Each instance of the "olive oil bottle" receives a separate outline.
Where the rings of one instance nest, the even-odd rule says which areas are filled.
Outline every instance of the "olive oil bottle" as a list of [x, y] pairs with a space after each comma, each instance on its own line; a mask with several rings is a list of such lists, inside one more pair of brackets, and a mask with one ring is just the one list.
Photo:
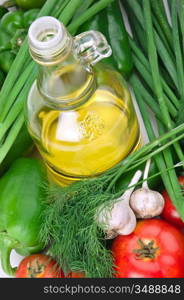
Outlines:
[[140, 146], [140, 133], [138, 121], [127, 85], [122, 76], [112, 68], [102, 64], [100, 60], [111, 55], [111, 49], [103, 35], [95, 31], [89, 31], [72, 38], [61, 23], [53, 17], [43, 17], [36, 20], [31, 26], [29, 32], [29, 38], [30, 52], [34, 60], [38, 63], [39, 69], [38, 78], [31, 88], [28, 98], [26, 112], [26, 116], [28, 128], [47, 166], [50, 178], [62, 186], [80, 179], [98, 175], [112, 167]]

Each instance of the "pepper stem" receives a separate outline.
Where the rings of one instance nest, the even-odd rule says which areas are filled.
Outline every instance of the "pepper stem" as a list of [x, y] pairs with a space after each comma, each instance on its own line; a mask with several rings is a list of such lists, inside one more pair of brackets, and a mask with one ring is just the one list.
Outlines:
[[12, 249], [14, 249], [16, 245], [16, 241], [7, 236], [6, 232], [2, 232], [4, 233], [0, 233], [0, 244], [1, 262], [2, 268], [5, 273], [11, 276], [15, 276], [16, 268], [12, 268], [10, 261], [10, 256]]

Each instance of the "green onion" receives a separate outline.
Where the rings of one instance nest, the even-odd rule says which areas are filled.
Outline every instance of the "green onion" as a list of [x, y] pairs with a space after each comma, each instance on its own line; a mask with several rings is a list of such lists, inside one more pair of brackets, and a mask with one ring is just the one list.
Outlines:
[[[175, 60], [173, 63], [172, 58], [168, 52], [167, 49], [162, 41], [159, 36], [155, 29], [153, 29], [153, 31], [155, 38], [155, 42], [158, 49], [160, 50], [159, 53], [162, 60], [162, 63], [173, 81], [178, 90], [178, 81], [177, 74], [175, 68]], [[144, 17], [142, 12], [142, 8], [139, 3], [138, 1], [132, 0], [126, 0], [127, 5], [132, 11], [137, 20], [140, 24], [142, 28], [142, 35], [144, 35], [145, 27], [144, 21]], [[143, 49], [145, 49], [145, 44], [144, 47]], [[133, 24], [135, 21], [134, 19]], [[136, 27], [135, 30], [136, 32]], [[161, 0], [157, 0], [159, 1]]]
[[30, 88], [30, 82], [31, 81], [32, 82], [34, 78], [34, 73], [32, 73], [29, 78], [30, 81], [27, 82], [24, 87], [20, 92], [18, 95], [18, 99], [14, 102], [12, 107], [9, 113], [3, 123], [3, 126], [0, 127], [0, 140], [1, 140], [7, 131], [8, 131], [12, 124], [18, 116], [22, 110], [22, 108], [27, 99]]
[[177, 75], [178, 75], [179, 90], [181, 99], [181, 101], [184, 101], [184, 68], [182, 54], [180, 44], [179, 36], [178, 19], [177, 10], [178, 12], [178, 1], [173, 1], [172, 8], [172, 25], [173, 31], [172, 29], [173, 35], [173, 44], [175, 52], [176, 62]]
[[74, 1], [71, 1], [69, 2], [61, 13], [60, 17], [59, 15], [59, 20], [65, 25], [67, 25], [71, 19], [78, 8], [82, 5], [83, 1], [84, 0], [78, 0]]
[[73, 22], [75, 20], [83, 13], [92, 5], [95, 0], [87, 0], [89, 1], [85, 1], [82, 6], [79, 7], [74, 16], [72, 19]]
[[[23, 72], [20, 76], [16, 83], [15, 83], [14, 87], [11, 92], [10, 90], [8, 97], [10, 99], [4, 105], [0, 114], [1, 120], [1, 122], [4, 122], [6, 116], [10, 109], [12, 105], [15, 101], [21, 91], [23, 87], [26, 82], [26, 78], [29, 78], [28, 82], [30, 87], [31, 87], [36, 75], [34, 71], [34, 66], [35, 66], [34, 62], [31, 61], [28, 66]], [[0, 100], [0, 105], [2, 105], [1, 102]], [[31, 75], [34, 74], [34, 76]]]
[[[133, 39], [129, 37], [129, 42], [133, 52], [133, 54], [135, 65], [138, 64], [139, 64], [138, 70], [142, 63], [142, 65], [144, 72], [144, 78], [147, 78], [148, 82], [147, 83], [151, 89], [153, 86], [151, 83], [151, 79], [149, 75], [148, 76], [148, 72], [150, 72], [150, 68], [148, 59], [145, 56], [142, 51], [138, 48]], [[165, 97], [167, 98], [167, 101], [171, 100], [171, 101], [175, 106], [178, 109], [180, 105], [179, 102], [179, 101], [175, 95], [174, 94], [172, 90], [169, 86], [166, 81], [162, 76], [161, 79], [163, 87], [165, 93]], [[166, 97], [168, 96], [168, 98]]]
[[161, 27], [163, 33], [169, 44], [172, 50], [173, 46], [172, 33], [171, 28], [167, 20], [167, 18], [165, 10], [163, 3], [163, 1], [158, 1], [152, 0], [151, 3], [153, 10], [154, 13]]
[[14, 142], [14, 141], [18, 135], [24, 123], [24, 118], [23, 114], [20, 114], [16, 120], [13, 124], [13, 125], [10, 130], [9, 134], [5, 140], [5, 141], [2, 146], [1, 144], [0, 153], [0, 163], [1, 163], [10, 149]]
[[71, 34], [75, 34], [75, 33], [80, 26], [85, 22], [103, 9], [109, 4], [114, 1], [118, 1], [116, 0], [99, 0], [98, 2], [93, 5], [77, 19], [72, 22], [68, 27], [68, 31], [69, 30]]
[[[155, 114], [158, 131], [160, 135], [176, 126], [176, 118], [181, 107], [182, 99], [177, 99], [174, 91], [181, 92], [183, 87], [177, 88], [182, 84], [183, 70], [183, 64], [179, 65], [181, 61], [181, 49], [177, 19], [177, 15], [175, 11], [175, 23], [172, 29], [168, 24], [165, 15], [163, 20], [163, 10], [159, 10], [155, 13], [155, 6], [159, 7], [162, 3], [153, 3], [154, 0], [143, 0], [138, 2], [133, 0], [127, 1], [129, 8], [138, 20], [142, 27], [142, 31], [146, 32], [147, 40], [146, 44], [147, 48], [147, 52], [141, 52], [139, 41], [130, 38], [130, 43], [133, 53], [133, 57], [137, 74], [133, 74], [130, 79], [144, 122], [150, 140], [157, 139], [148, 116], [148, 111], [145, 102]], [[163, 148], [164, 144], [160, 143], [161, 152], [153, 151], [154, 155], [146, 153], [144, 158], [140, 158], [137, 163], [135, 161], [133, 167], [130, 167], [129, 170], [135, 166], [137, 168], [139, 164], [144, 162], [144, 159], [154, 158], [160, 171], [164, 168], [169, 170], [162, 178], [165, 186], [174, 204], [184, 220], [184, 212], [183, 197], [181, 193], [181, 189], [178, 183], [176, 173], [173, 167], [174, 165], [171, 148]], [[167, 145], [172, 143], [178, 156], [180, 161], [184, 161], [184, 154], [180, 145], [177, 141], [178, 137], [173, 135], [172, 140], [167, 140]], [[175, 41], [175, 46], [170, 48], [175, 54], [175, 59], [163, 42], [170, 31]], [[152, 11], [159, 20], [165, 23], [167, 33], [163, 30], [161, 35], [160, 27], [156, 23]], [[176, 52], [179, 55], [178, 66], [175, 71]], [[131, 27], [137, 23], [129, 19]], [[174, 86], [170, 86], [170, 78], [174, 79], [173, 80]], [[169, 76], [162, 77], [163, 74], [169, 74]], [[151, 8], [152, 3], [153, 12]], [[142, 2], [142, 8], [140, 4]], [[176, 8], [173, 4], [175, 10]]]
[[[155, 139], [155, 135], [150, 121], [146, 114], [146, 112], [144, 108], [144, 104], [142, 101], [142, 99], [137, 89], [135, 89], [136, 98], [139, 102], [139, 107], [141, 111], [142, 116], [147, 130], [148, 135], [151, 140], [153, 140]], [[168, 172], [166, 172], [162, 175], [162, 179], [165, 186], [172, 200], [176, 206], [179, 212], [180, 210], [181, 212], [181, 202], [178, 201], [178, 197], [181, 195], [179, 193], [176, 195], [172, 186]], [[154, 158], [159, 169], [159, 170], [163, 170], [167, 168], [167, 166], [164, 160], [164, 158], [163, 154], [157, 154]], [[176, 189], [178, 186], [178, 190], [179, 191], [181, 190], [179, 189], [177, 181], [176, 185]], [[165, 154], [168, 155], [168, 152]], [[174, 177], [175, 179], [175, 175], [174, 173]]]
[[[163, 92], [162, 85], [160, 78], [158, 63], [157, 51], [155, 46], [153, 29], [152, 24], [151, 11], [150, 2], [146, 0], [143, 0], [144, 14], [145, 19], [147, 36], [148, 50], [148, 54], [151, 70], [154, 85], [155, 93], [157, 97], [160, 107], [163, 118], [164, 119], [168, 129], [172, 129], [172, 124], [167, 105], [166, 104]], [[179, 156], [181, 156], [180, 158], [182, 161], [184, 157], [181, 153], [180, 148], [178, 144], [174, 144], [175, 148]]]

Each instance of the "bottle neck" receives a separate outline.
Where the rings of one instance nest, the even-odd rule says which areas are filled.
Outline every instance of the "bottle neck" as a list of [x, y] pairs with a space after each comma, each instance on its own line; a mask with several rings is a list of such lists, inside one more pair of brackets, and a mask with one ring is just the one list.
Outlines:
[[48, 65], [43, 63], [39, 65], [39, 74], [37, 80], [37, 87], [44, 100], [47, 104], [53, 108], [58, 109], [64, 110], [73, 109], [85, 103], [89, 99], [96, 88], [96, 83], [94, 74], [92, 70], [90, 72], [86, 70], [79, 60], [77, 60], [73, 54], [72, 48], [71, 46], [71, 50], [67, 49], [68, 53], [65, 58], [57, 59], [57, 63]]
[[36, 28], [32, 28], [29, 33], [30, 53], [35, 62], [37, 62], [39, 66], [39, 75], [37, 79], [37, 87], [43, 98], [48, 104], [54, 108], [64, 110], [76, 107], [87, 101], [95, 88], [93, 72], [84, 66], [74, 52], [74, 41], [63, 25], [55, 19], [53, 25], [49, 24], [50, 16], [47, 22], [42, 29], [43, 24], [41, 25], [37, 24]]
[[78, 105], [88, 99], [96, 87], [92, 66], [102, 59], [111, 55], [112, 51], [105, 38], [100, 32], [92, 31], [84, 32], [73, 38], [69, 34], [63, 24], [53, 17], [42, 17], [31, 24], [28, 35], [29, 39], [30, 53], [33, 58], [40, 66], [40, 71], [38, 81], [38, 88], [43, 96], [50, 105], [63, 109], [67, 109], [69, 107]]
[[59, 21], [54, 18], [50, 17], [42, 17], [35, 21], [31, 26], [28, 32], [30, 53], [34, 61], [40, 65], [49, 66], [55, 65], [65, 60], [65, 59], [69, 54], [71, 52], [73, 40], [72, 38], [64, 26]]

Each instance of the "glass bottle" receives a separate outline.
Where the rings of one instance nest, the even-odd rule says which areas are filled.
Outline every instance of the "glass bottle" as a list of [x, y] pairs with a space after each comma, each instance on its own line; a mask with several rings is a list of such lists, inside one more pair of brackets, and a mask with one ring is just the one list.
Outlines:
[[85, 32], [75, 37], [70, 36], [63, 24], [53, 17], [43, 17], [38, 19], [31, 25], [28, 36], [31, 56], [37, 63], [39, 67], [38, 76], [31, 89], [28, 97], [26, 115], [28, 129], [36, 144], [38, 149], [46, 164], [50, 178], [61, 185], [66, 185], [80, 179], [98, 175], [112, 167], [140, 146], [140, 133], [138, 121], [127, 85], [122, 76], [115, 70], [99, 62], [103, 58], [110, 56], [112, 51], [105, 38], [100, 32], [94, 31]]

